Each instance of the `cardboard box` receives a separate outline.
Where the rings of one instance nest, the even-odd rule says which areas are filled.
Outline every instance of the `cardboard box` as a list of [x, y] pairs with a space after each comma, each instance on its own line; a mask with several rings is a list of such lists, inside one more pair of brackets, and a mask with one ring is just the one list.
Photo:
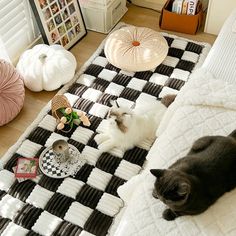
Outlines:
[[171, 12], [171, 11], [173, 0], [168, 0], [164, 6], [161, 13], [159, 24], [161, 29], [178, 32], [190, 34], [196, 34], [201, 25], [203, 18], [203, 12], [202, 6], [201, 2], [200, 4], [195, 15], [190, 15], [178, 14]]

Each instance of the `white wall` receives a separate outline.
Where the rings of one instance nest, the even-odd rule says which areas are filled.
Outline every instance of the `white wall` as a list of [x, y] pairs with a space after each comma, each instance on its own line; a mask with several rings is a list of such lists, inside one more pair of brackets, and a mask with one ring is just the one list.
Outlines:
[[201, 1], [203, 5], [203, 9], [206, 10], [208, 5], [209, 0], [201, 0]]
[[236, 0], [227, 0], [223, 1], [217, 0], [209, 0], [209, 4], [208, 8], [206, 21], [205, 25], [205, 29], [204, 31], [208, 33], [217, 35], [219, 32], [224, 22], [229, 15], [236, 6]]

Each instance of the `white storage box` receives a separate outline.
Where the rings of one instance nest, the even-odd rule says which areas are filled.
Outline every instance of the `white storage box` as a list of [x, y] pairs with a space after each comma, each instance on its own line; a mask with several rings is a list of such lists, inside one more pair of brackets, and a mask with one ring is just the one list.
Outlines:
[[112, 2], [114, 2], [114, 0], [80, 0], [80, 4], [81, 6], [86, 4], [87, 5], [93, 6], [96, 5], [100, 5], [107, 6]]
[[[99, 32], [105, 33], [109, 33], [112, 28], [113, 28], [126, 12], [128, 10], [126, 6], [126, 0], [106, 0], [92, 1], [88, 0], [86, 1], [80, 1], [81, 8], [85, 23], [87, 29], [92, 30]], [[100, 4], [106, 2], [110, 2], [109, 3], [108, 5]]]

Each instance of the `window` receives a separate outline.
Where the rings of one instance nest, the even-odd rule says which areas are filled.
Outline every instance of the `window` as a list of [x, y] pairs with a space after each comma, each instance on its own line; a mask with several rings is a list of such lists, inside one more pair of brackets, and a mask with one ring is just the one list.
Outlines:
[[31, 11], [30, 5], [28, 0], [0, 0], [0, 48], [4, 50], [0, 52], [0, 57], [4, 58], [3, 57], [7, 54], [11, 61], [15, 62], [20, 55], [39, 35], [39, 31], [37, 27]]

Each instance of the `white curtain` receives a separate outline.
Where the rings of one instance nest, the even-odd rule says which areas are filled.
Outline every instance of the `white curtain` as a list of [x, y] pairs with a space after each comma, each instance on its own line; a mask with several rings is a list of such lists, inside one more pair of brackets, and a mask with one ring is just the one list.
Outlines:
[[[39, 31], [37, 27], [31, 10], [30, 5], [28, 0], [0, 0], [0, 36], [1, 40], [0, 44], [1, 52], [3, 50], [3, 54], [6, 55], [6, 53], [13, 63], [20, 55], [39, 35]], [[2, 54], [0, 51], [0, 55]]]
[[3, 59], [9, 62], [11, 61], [8, 54], [6, 49], [0, 37], [0, 59]]

